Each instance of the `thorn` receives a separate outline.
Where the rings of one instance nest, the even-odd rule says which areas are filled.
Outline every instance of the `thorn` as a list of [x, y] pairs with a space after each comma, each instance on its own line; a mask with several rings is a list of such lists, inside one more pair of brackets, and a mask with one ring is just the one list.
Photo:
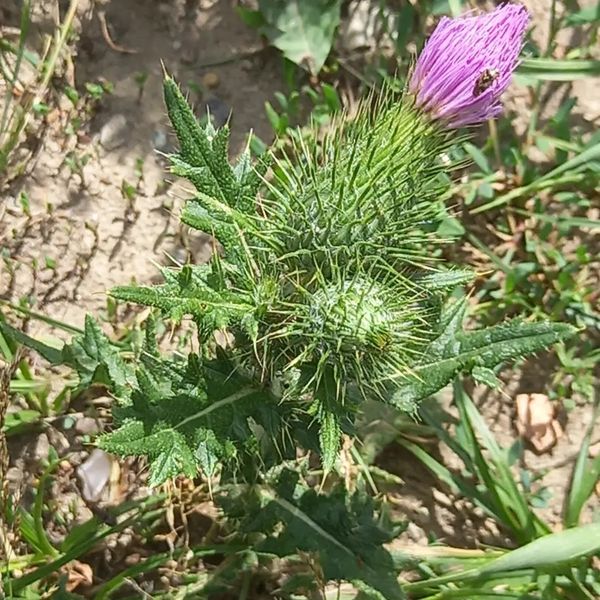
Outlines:
[[163, 77], [167, 79], [171, 79], [168, 72], [164, 62], [163, 59], [160, 59], [160, 63], [163, 74]]

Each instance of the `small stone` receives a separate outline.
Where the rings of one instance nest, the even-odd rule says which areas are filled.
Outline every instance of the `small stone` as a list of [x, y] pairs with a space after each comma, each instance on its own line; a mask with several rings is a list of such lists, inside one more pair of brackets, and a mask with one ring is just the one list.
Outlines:
[[213, 72], [207, 72], [202, 78], [202, 85], [209, 89], [214, 89], [218, 87], [220, 83], [220, 79], [217, 73]]
[[67, 472], [71, 471], [72, 467], [71, 463], [67, 460], [64, 459], [60, 461], [59, 466], [62, 471]]
[[115, 114], [102, 127], [100, 133], [100, 144], [107, 150], [113, 150], [121, 146], [127, 138], [129, 131], [126, 117], [122, 114]]
[[24, 478], [24, 469], [16, 467], [12, 467], [7, 470], [5, 477], [5, 480], [10, 483], [20, 485]]
[[127, 548], [130, 547], [133, 541], [133, 534], [130, 529], [124, 531], [118, 536], [117, 545], [123, 548]]
[[126, 556], [124, 560], [125, 564], [129, 566], [134, 565], [140, 562], [141, 558], [141, 554], [137, 552], [134, 553], [127, 556]]
[[77, 468], [77, 473], [82, 485], [82, 494], [85, 500], [91, 502], [96, 502], [100, 500], [103, 491], [109, 481], [111, 472], [111, 458], [103, 451], [96, 447], [85, 462]]
[[91, 435], [95, 434], [99, 432], [101, 428], [100, 423], [95, 419], [91, 417], [83, 417], [78, 419], [76, 423], [74, 428], [77, 433], [83, 435]]
[[51, 444], [60, 456], [67, 452], [70, 448], [70, 444], [68, 439], [64, 433], [53, 427], [48, 429], [48, 438]]
[[83, 450], [79, 452], [71, 453], [69, 457], [69, 461], [72, 466], [75, 467], [81, 465], [84, 461], [86, 454]]
[[33, 457], [35, 461], [40, 461], [48, 458], [50, 444], [47, 433], [41, 433], [37, 438], [33, 451]]

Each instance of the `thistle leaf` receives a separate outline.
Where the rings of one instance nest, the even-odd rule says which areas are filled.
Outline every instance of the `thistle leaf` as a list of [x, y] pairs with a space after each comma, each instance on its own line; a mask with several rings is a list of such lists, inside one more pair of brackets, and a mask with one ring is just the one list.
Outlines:
[[[477, 331], [457, 333], [451, 339], [448, 329], [441, 336], [447, 336], [445, 342], [440, 345], [434, 342], [432, 352], [425, 351], [424, 356], [436, 359], [414, 368], [410, 381], [401, 385], [390, 400], [392, 404], [404, 406], [408, 403], [414, 403], [431, 395], [443, 388], [460, 372], [470, 373], [477, 367], [480, 374], [482, 368], [492, 369], [507, 361], [520, 358], [542, 350], [575, 334], [577, 329], [567, 324], [545, 322], [537, 323], [523, 323], [518, 320]], [[457, 322], [454, 318], [449, 326], [453, 328]], [[441, 355], [439, 347], [444, 347]]]
[[85, 321], [84, 334], [74, 338], [71, 344], [66, 344], [63, 348], [64, 363], [73, 367], [79, 375], [82, 387], [87, 387], [93, 383], [103, 383], [113, 389], [117, 395], [124, 396], [128, 395], [127, 385], [133, 382], [133, 374], [130, 367], [125, 364], [117, 348], [113, 346], [92, 317], [87, 315]]
[[166, 75], [163, 85], [164, 98], [168, 114], [181, 148], [180, 154], [171, 158], [174, 172], [189, 179], [202, 192], [227, 202], [232, 202], [235, 185], [235, 177], [227, 158], [227, 151], [228, 129], [224, 128], [215, 133], [214, 129], [211, 124], [202, 129], [191, 108], [173, 79]]
[[424, 287], [432, 291], [437, 290], [442, 290], [453, 289], [459, 286], [465, 285], [473, 280], [475, 276], [474, 272], [472, 271], [456, 269], [451, 269], [432, 273], [426, 275], [419, 280], [419, 283]]
[[[255, 461], [258, 456], [264, 464], [277, 463], [282, 459], [282, 454], [293, 452], [293, 447], [286, 447], [284, 434], [290, 414], [289, 407], [280, 406], [265, 390], [255, 387], [246, 379], [238, 375], [227, 362], [219, 360], [204, 364], [197, 355], [189, 354], [187, 363], [163, 359], [148, 355], [144, 355], [144, 363], [137, 372], [137, 383], [133, 389], [130, 402], [112, 410], [118, 429], [99, 438], [98, 445], [105, 450], [124, 456], [146, 456], [149, 462], [151, 471], [150, 485], [154, 486], [180, 474], [193, 478], [200, 468], [207, 477], [214, 475], [218, 463], [230, 471], [237, 471], [246, 463], [256, 466]], [[260, 423], [265, 435], [259, 439], [251, 423]]]
[[266, 165], [262, 163], [256, 171], [252, 166], [248, 149], [241, 155], [235, 167], [230, 166], [228, 155], [229, 130], [227, 126], [215, 130], [210, 121], [202, 128], [188, 103], [173, 79], [167, 76], [164, 81], [163, 88], [167, 111], [180, 145], [180, 152], [169, 157], [171, 164], [171, 172], [179, 176], [187, 178], [200, 193], [250, 214], [255, 210], [254, 203]]
[[220, 288], [220, 281], [213, 276], [214, 272], [210, 265], [186, 265], [178, 271], [162, 270], [167, 283], [153, 287], [141, 286], [118, 286], [109, 290], [112, 297], [122, 300], [159, 308], [166, 317], [178, 323], [187, 315], [193, 317], [198, 324], [203, 337], [208, 337], [215, 331], [224, 328], [242, 318], [252, 309], [252, 305], [242, 301], [241, 296]]
[[300, 483], [298, 473], [283, 469], [273, 487], [263, 486], [253, 494], [230, 495], [218, 499], [226, 514], [232, 519], [239, 518], [241, 523], [235, 529], [244, 535], [264, 540], [255, 545], [255, 550], [283, 557], [308, 553], [317, 560], [326, 582], [356, 581], [375, 591], [388, 600], [401, 600], [404, 596], [397, 581], [392, 558], [383, 545], [398, 535], [401, 529], [397, 524], [390, 522], [385, 514], [377, 512], [374, 500], [366, 494], [358, 492], [350, 494], [340, 485], [328, 494], [320, 494]]
[[325, 474], [329, 473], [333, 468], [338, 457], [341, 435], [341, 431], [338, 418], [333, 412], [327, 411], [322, 411], [319, 419], [320, 429], [319, 436], [321, 453], [321, 457], [323, 468]]
[[471, 374], [474, 380], [489, 387], [493, 389], [499, 389], [501, 386], [501, 382], [496, 375], [493, 370], [489, 368], [476, 365], [476, 366], [472, 368]]
[[63, 364], [73, 368], [78, 374], [80, 381], [78, 385], [78, 389], [85, 389], [94, 384], [104, 384], [120, 397], [127, 398], [130, 392], [129, 387], [134, 380], [133, 371], [123, 360], [117, 348], [113, 346], [91, 315], [86, 315], [84, 330], [82, 334], [75, 336], [71, 342], [63, 345], [62, 349], [57, 349], [31, 337], [5, 323], [0, 323], [0, 328], [20, 343], [33, 349], [54, 365]]

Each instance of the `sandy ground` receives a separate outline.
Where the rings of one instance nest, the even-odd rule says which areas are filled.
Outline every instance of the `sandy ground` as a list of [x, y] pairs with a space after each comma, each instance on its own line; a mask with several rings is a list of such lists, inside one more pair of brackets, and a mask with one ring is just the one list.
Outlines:
[[[232, 154], [239, 152], [250, 129], [269, 142], [272, 136], [264, 112], [264, 102], [283, 86], [280, 76], [280, 62], [270, 53], [262, 53], [260, 38], [240, 21], [230, 2], [201, 2], [186, 12], [185, 2], [150, 2], [143, 0], [121, 0], [107, 4], [105, 18], [115, 43], [133, 53], [111, 50], [102, 34], [97, 11], [89, 21], [85, 10], [81, 14], [82, 33], [77, 56], [73, 57], [76, 85], [105, 80], [114, 84], [114, 91], [102, 100], [99, 112], [74, 135], [65, 136], [70, 104], [64, 97], [60, 110], [49, 116], [50, 124], [29, 176], [19, 179], [3, 197], [1, 237], [14, 277], [5, 265], [0, 276], [0, 297], [16, 300], [23, 297], [35, 298], [35, 309], [72, 324], [81, 324], [86, 312], [96, 312], [105, 306], [105, 291], [116, 284], [148, 280], [157, 273], [153, 262], [165, 262], [166, 252], [181, 260], [184, 244], [172, 209], [184, 191], [166, 181], [165, 164], [156, 150], [168, 151], [172, 145], [161, 92], [162, 64], [186, 87], [201, 91], [190, 95], [202, 115], [208, 102], [218, 119], [226, 119], [231, 110]], [[123, 181], [136, 186], [141, 162], [143, 178], [132, 202], [122, 192]], [[24, 216], [17, 199], [22, 192], [29, 196], [32, 218]], [[85, 164], [80, 174], [72, 172], [67, 161], [75, 152]], [[140, 73], [148, 76], [140, 100], [137, 79]], [[217, 62], [226, 62], [212, 69], [199, 66]]]

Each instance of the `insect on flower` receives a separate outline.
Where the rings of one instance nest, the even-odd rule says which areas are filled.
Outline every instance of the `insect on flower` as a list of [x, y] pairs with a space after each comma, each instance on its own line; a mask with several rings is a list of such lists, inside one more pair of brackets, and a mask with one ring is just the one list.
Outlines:
[[497, 116], [501, 111], [500, 97], [507, 88], [517, 64], [529, 18], [527, 11], [523, 6], [516, 4], [502, 4], [492, 12], [475, 15], [471, 14], [457, 18], [442, 17], [419, 57], [409, 83], [409, 92], [414, 96], [417, 107], [429, 117], [440, 122], [446, 127], [453, 128], [476, 124]]
[[481, 74], [477, 80], [474, 87], [473, 91], [473, 95], [476, 97], [480, 95], [492, 86], [494, 82], [498, 79], [499, 75], [499, 71], [496, 69], [485, 69]]

